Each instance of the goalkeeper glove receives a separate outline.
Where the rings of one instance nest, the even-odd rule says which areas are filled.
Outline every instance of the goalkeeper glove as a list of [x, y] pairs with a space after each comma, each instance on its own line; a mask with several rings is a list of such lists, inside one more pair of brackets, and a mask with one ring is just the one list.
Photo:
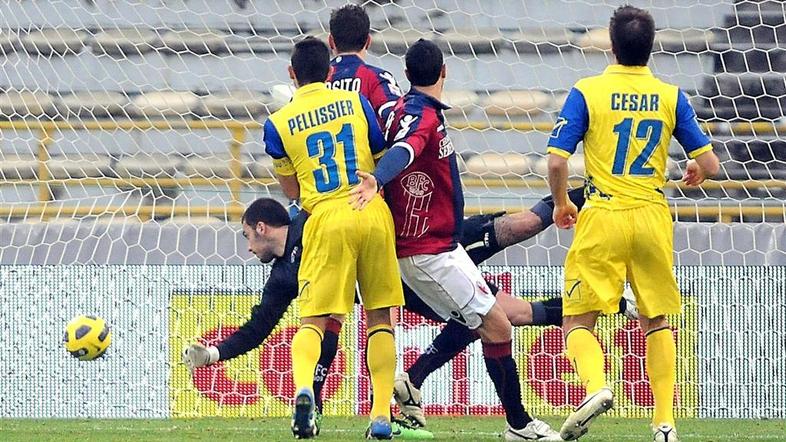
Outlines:
[[219, 360], [219, 350], [214, 346], [206, 347], [200, 344], [193, 344], [183, 349], [182, 358], [183, 362], [187, 367], [190, 373], [193, 375], [196, 368], [213, 364]]

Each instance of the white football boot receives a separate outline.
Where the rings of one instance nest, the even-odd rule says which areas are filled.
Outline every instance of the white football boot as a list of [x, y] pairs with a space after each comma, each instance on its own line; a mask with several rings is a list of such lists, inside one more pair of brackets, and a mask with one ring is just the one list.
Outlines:
[[589, 427], [593, 420], [613, 407], [613, 392], [608, 388], [603, 388], [592, 395], [588, 395], [582, 402], [568, 417], [562, 427], [560, 433], [561, 437], [565, 440], [575, 440], [587, 433]]
[[398, 374], [394, 380], [394, 397], [398, 405], [402, 415], [415, 427], [426, 427], [426, 419], [422, 407], [421, 392], [411, 383], [408, 373], [404, 372]]
[[547, 423], [534, 418], [527, 426], [522, 429], [513, 429], [509, 425], [503, 435], [505, 441], [530, 441], [553, 442], [559, 442], [563, 441], [559, 433], [553, 430]]

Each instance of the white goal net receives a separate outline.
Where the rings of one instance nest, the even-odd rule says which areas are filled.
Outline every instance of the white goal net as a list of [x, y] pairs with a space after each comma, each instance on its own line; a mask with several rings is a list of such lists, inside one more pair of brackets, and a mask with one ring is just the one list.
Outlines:
[[[287, 415], [292, 395], [288, 343], [298, 320], [291, 310], [263, 348], [190, 377], [178, 360], [181, 347], [198, 339], [212, 343], [243, 323], [258, 300], [269, 269], [253, 261], [239, 232], [239, 218], [248, 203], [263, 195], [283, 200], [262, 143], [261, 126], [267, 115], [286, 103], [291, 45], [307, 34], [326, 39], [329, 11], [346, 3], [340, 0], [17, 0], [0, 4], [0, 309], [5, 326], [0, 332], [2, 348], [15, 349], [0, 360], [7, 381], [0, 384], [0, 417], [166, 417]], [[650, 0], [630, 2], [652, 11], [658, 30], [651, 69], [661, 78], [682, 88], [690, 96], [722, 162], [721, 175], [701, 189], [687, 189], [674, 179], [666, 188], [674, 217], [677, 272], [686, 300], [685, 314], [674, 320], [680, 363], [676, 404], [679, 416], [786, 417], [785, 300], [784, 205], [786, 170], [786, 145], [782, 139], [786, 90], [786, 15], [781, 1]], [[580, 78], [599, 73], [612, 59], [606, 26], [617, 0], [377, 0], [364, 3], [372, 24], [372, 44], [366, 61], [390, 71], [406, 91], [402, 54], [418, 37], [436, 40], [446, 56], [449, 133], [461, 159], [468, 214], [525, 210], [548, 193], [545, 177], [545, 143], [567, 91]], [[584, 393], [562, 352], [562, 333], [556, 328], [526, 328], [516, 331], [515, 343], [526, 405], [538, 414], [564, 414]], [[505, 290], [532, 299], [560, 295], [562, 265], [571, 234], [552, 229], [493, 258], [484, 269]], [[478, 348], [472, 347], [423, 384], [430, 413], [488, 414], [501, 413]], [[608, 371], [620, 399], [619, 416], [645, 416], [652, 404], [643, 363], [643, 338], [634, 323], [616, 317], [605, 319], [599, 334], [609, 352]], [[356, 351], [362, 330], [356, 318], [344, 327], [339, 355], [326, 389], [328, 414], [358, 414], [368, 407], [368, 382]], [[103, 315], [113, 328], [115, 342], [104, 360], [85, 364], [72, 359], [60, 344], [64, 323], [79, 312]], [[398, 330], [399, 368], [406, 368], [439, 330], [439, 326], [405, 314]], [[679, 178], [686, 158], [676, 143], [670, 150], [670, 177]], [[580, 153], [571, 160], [572, 185], [581, 185], [583, 165]]]

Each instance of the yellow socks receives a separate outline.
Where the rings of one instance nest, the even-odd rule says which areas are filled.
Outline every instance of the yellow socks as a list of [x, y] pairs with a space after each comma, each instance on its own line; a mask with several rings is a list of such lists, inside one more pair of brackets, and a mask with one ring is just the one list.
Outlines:
[[310, 324], [306, 324], [301, 326], [293, 338], [291, 345], [292, 366], [294, 382], [296, 387], [296, 393], [306, 387], [313, 390], [313, 382], [315, 369], [321, 353], [321, 344], [323, 337], [323, 332], [316, 326]]
[[572, 363], [582, 382], [585, 386], [588, 394], [594, 393], [607, 386], [606, 382], [604, 368], [604, 356], [600, 344], [589, 329], [582, 327], [577, 327], [570, 330], [566, 338], [566, 353], [568, 358]]
[[367, 329], [367, 340], [366, 357], [372, 385], [373, 397], [371, 415], [372, 419], [380, 416], [384, 416], [390, 419], [390, 403], [393, 393], [393, 386], [396, 363], [396, 352], [393, 331], [389, 325], [381, 324]]
[[671, 330], [668, 327], [648, 332], [646, 339], [646, 366], [655, 403], [652, 425], [666, 423], [675, 426], [673, 411], [674, 392], [676, 377], [676, 347]]

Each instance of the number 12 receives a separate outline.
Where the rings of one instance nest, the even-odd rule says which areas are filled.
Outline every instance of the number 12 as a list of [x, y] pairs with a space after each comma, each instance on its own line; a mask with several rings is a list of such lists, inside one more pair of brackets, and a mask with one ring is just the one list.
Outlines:
[[[628, 173], [631, 175], [642, 176], [648, 176], [653, 175], [655, 169], [645, 166], [653, 154], [660, 141], [663, 125], [663, 121], [651, 119], [646, 119], [639, 122], [637, 126], [635, 135], [637, 139], [647, 139], [647, 143], [641, 153], [636, 158], [631, 165]], [[630, 142], [631, 131], [633, 127], [633, 118], [626, 118], [613, 127], [613, 132], [619, 135], [612, 170], [613, 175], [623, 175]]]

